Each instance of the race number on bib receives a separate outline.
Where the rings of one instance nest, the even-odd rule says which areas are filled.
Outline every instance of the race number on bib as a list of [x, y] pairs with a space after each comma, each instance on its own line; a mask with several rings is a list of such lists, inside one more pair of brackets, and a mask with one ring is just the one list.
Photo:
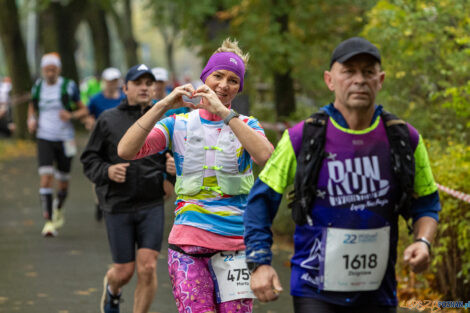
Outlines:
[[381, 228], [361, 230], [355, 229], [350, 229], [328, 228], [327, 233], [325, 249], [323, 290], [332, 291], [364, 291], [377, 290], [380, 286], [387, 267], [389, 254], [390, 226]]
[[250, 288], [250, 274], [247, 267], [245, 259], [246, 259], [245, 251], [227, 251], [218, 253], [211, 258], [209, 265], [214, 283], [218, 303], [247, 298], [256, 298]]

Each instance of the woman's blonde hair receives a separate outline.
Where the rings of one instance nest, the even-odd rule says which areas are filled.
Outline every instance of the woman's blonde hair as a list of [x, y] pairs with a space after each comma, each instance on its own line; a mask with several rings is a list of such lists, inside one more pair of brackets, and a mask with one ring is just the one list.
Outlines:
[[243, 51], [239, 48], [237, 40], [233, 40], [229, 37], [224, 40], [222, 44], [213, 54], [215, 54], [221, 52], [231, 52], [236, 54], [241, 58], [244, 63], [246, 70], [250, 56], [249, 53], [243, 54]]

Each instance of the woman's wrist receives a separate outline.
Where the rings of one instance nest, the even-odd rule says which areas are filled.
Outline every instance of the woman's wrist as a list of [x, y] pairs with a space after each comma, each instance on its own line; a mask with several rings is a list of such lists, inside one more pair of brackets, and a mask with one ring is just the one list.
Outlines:
[[216, 112], [216, 113], [221, 119], [225, 119], [230, 113], [230, 109], [228, 109], [228, 108], [224, 106], [220, 108], [221, 109]]
[[169, 110], [170, 103], [169, 103], [168, 99], [165, 98], [155, 103], [154, 107], [157, 109], [159, 109], [164, 113]]

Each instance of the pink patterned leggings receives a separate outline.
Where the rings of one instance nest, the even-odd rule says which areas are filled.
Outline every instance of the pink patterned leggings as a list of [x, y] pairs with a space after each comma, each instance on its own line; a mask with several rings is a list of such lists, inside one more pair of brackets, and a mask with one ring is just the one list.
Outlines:
[[202, 313], [206, 312], [223, 313], [252, 313], [252, 299], [242, 299], [221, 303], [217, 303], [215, 294], [214, 285], [208, 266], [208, 262], [210, 258], [195, 257], [172, 250], [168, 248], [168, 261], [169, 273], [173, 289], [173, 293], [179, 313]]

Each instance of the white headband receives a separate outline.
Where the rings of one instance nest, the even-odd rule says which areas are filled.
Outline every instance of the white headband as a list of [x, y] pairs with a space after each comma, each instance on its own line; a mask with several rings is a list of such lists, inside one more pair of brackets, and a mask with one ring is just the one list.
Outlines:
[[61, 62], [59, 57], [53, 54], [47, 54], [43, 56], [41, 60], [41, 68], [51, 65], [54, 65], [60, 68], [61, 66]]

